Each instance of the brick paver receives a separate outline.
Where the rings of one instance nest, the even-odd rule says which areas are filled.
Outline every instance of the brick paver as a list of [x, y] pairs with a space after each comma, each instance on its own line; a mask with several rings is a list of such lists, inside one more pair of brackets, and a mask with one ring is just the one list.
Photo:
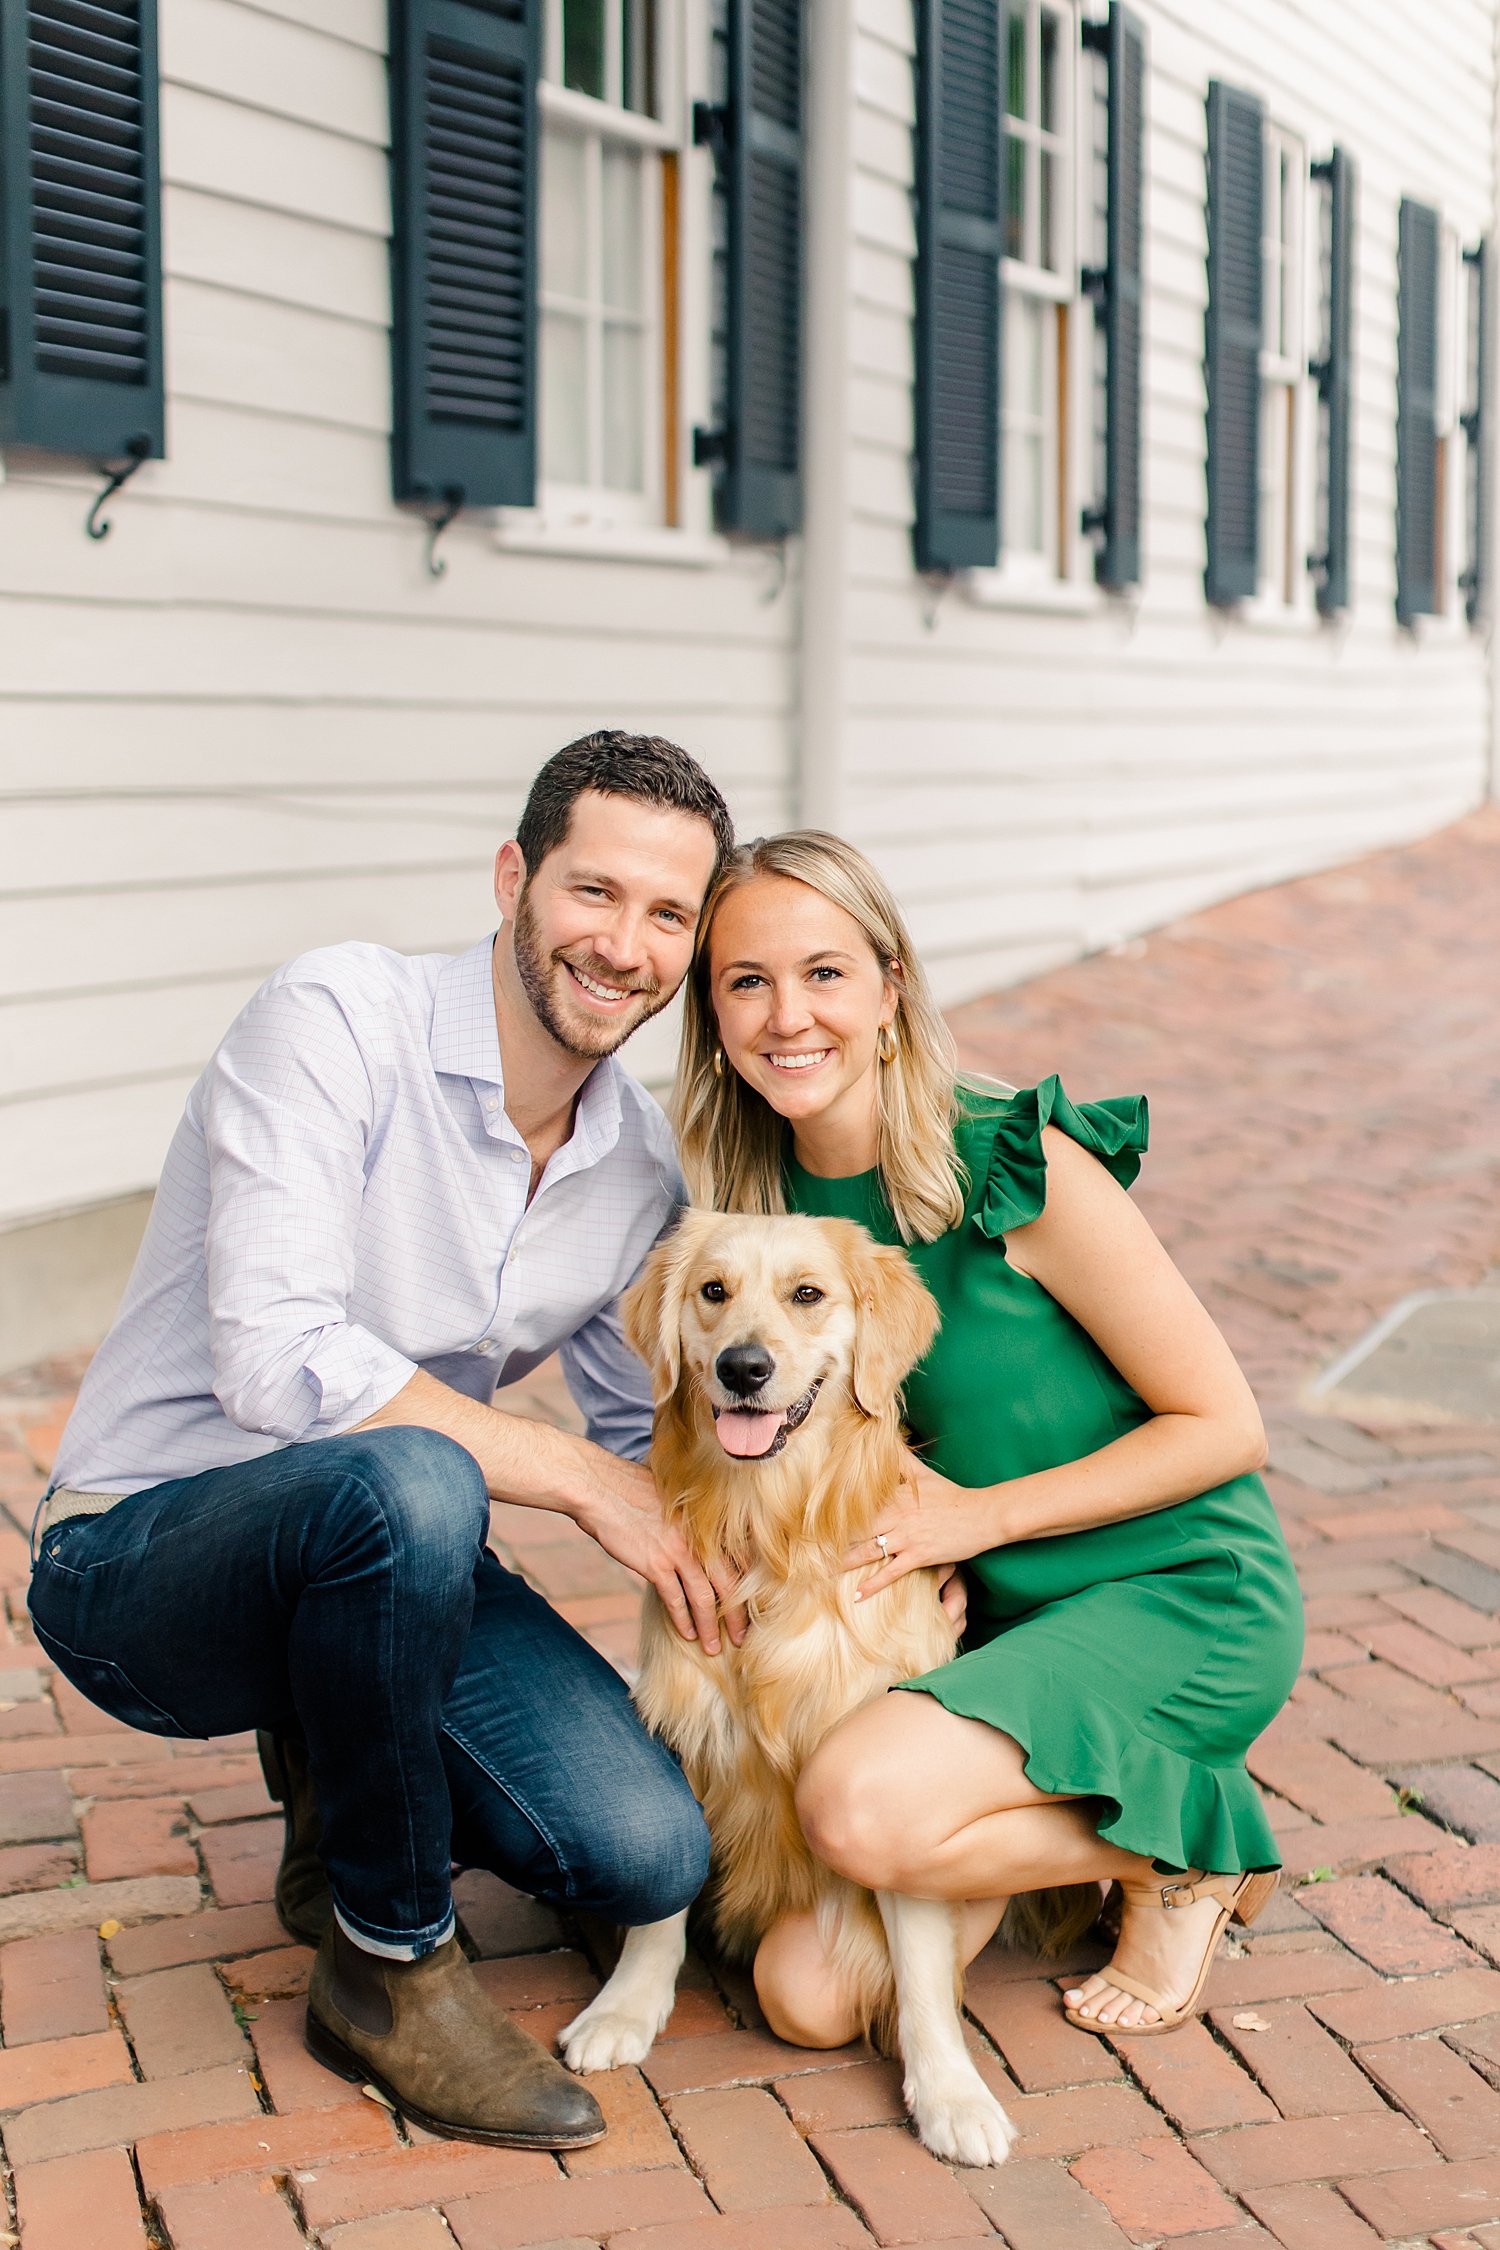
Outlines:
[[[1204, 2020], [1175, 2038], [1097, 2042], [1062, 2023], [1051, 1967], [989, 1951], [970, 1974], [971, 2041], [1021, 2131], [1007, 2165], [972, 2173], [930, 2159], [902, 2123], [897, 2069], [856, 2049], [808, 2055], [769, 2037], [743, 1974], [694, 1959], [670, 2030], [646, 2065], [599, 2082], [610, 2135], [566, 2160], [431, 2140], [310, 2061], [299, 2037], [309, 1955], [286, 1940], [268, 1900], [280, 1834], [247, 1739], [200, 1744], [133, 1735], [56, 1678], [26, 1628], [25, 1533], [80, 1366], [57, 1363], [0, 1381], [0, 2123], [24, 2250], [701, 2250], [856, 2250], [861, 2243], [1008, 2244], [1011, 2250], [1175, 2249], [1500, 2250], [1500, 1426], [1363, 1428], [1309, 1411], [1306, 1383], [1404, 1294], [1476, 1282], [1500, 1268], [1500, 813], [1489, 810], [1420, 845], [1238, 901], [956, 1012], [967, 1061], [1016, 1083], [1059, 1069], [1076, 1097], [1146, 1090], [1154, 1144], [1138, 1197], [1257, 1383], [1272, 1440], [1270, 1486], [1296, 1552], [1310, 1613], [1304, 1680], [1253, 1755], [1290, 1879], [1262, 1923], [1215, 1967]], [[457, 1888], [488, 1986], [539, 2036], [549, 2036], [598, 1981], [597, 1935], [472, 1873]], [[611, 1659], [629, 1663], [636, 1597], [622, 1573], [562, 1520], [497, 1506], [494, 1540]], [[571, 1417], [554, 1369], [524, 1386], [525, 1412]]]

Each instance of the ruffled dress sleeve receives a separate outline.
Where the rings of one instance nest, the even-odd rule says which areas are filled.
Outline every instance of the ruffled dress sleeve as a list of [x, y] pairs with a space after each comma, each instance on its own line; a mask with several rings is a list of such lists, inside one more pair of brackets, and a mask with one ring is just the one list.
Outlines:
[[1063, 1131], [1104, 1165], [1121, 1186], [1128, 1188], [1136, 1179], [1148, 1140], [1148, 1105], [1143, 1095], [1074, 1104], [1054, 1073], [1035, 1087], [1016, 1091], [997, 1114], [989, 1165], [972, 1214], [972, 1223], [980, 1233], [995, 1240], [1037, 1218], [1045, 1207], [1047, 1170], [1042, 1131], [1049, 1124]]

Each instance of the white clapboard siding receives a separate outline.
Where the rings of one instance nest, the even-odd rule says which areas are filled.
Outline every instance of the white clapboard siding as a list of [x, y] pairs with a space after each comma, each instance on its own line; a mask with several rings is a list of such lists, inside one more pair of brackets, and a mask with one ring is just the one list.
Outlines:
[[129, 1083], [90, 1093], [42, 1094], [31, 1100], [0, 1105], [0, 1172], [7, 1180], [25, 1182], [26, 1201], [13, 1207], [16, 1218], [49, 1215], [112, 1199], [153, 1182], [197, 1070], [138, 1076]]
[[[224, 789], [242, 795], [281, 789], [399, 787], [439, 800], [447, 790], [498, 780], [510, 791], [508, 819], [518, 814], [526, 782], [552, 748], [608, 722], [648, 733], [669, 732], [669, 715], [653, 698], [583, 701], [562, 681], [555, 702], [541, 711], [518, 711], [505, 705], [501, 682], [492, 701], [447, 707], [346, 697], [335, 710], [304, 702], [249, 706], [178, 694], [165, 701], [101, 696], [92, 705], [65, 698], [14, 698], [8, 703], [3, 758], [7, 805], [37, 795], [184, 793], [207, 801]], [[784, 808], [792, 776], [784, 726], [767, 751], [765, 714], [743, 709], [698, 710], [681, 733], [726, 789], [742, 821], [774, 822]]]
[[[0, 1225], [148, 1186], [194, 1071], [244, 996], [283, 959], [348, 936], [415, 951], [460, 946], [492, 924], [491, 861], [538, 763], [563, 740], [606, 723], [673, 735], [706, 760], [747, 835], [785, 825], [799, 802], [800, 556], [697, 540], [692, 568], [632, 556], [516, 551], [487, 517], [464, 518], [446, 534], [447, 575], [426, 574], [424, 523], [390, 500], [389, 199], [385, 0], [164, 0], [161, 31], [169, 451], [115, 501], [109, 541], [81, 536], [97, 475], [83, 463], [14, 456], [0, 503]], [[1469, 242], [1494, 221], [1495, 0], [1404, 10], [1393, 0], [1134, 0], [1149, 29], [1142, 590], [1122, 604], [1080, 587], [1064, 606], [1002, 607], [991, 583], [931, 588], [912, 572], [913, 0], [850, 0], [856, 23], [848, 100], [847, 517], [824, 548], [844, 555], [841, 823], [897, 880], [945, 1001], [1023, 977], [1226, 896], [1423, 832], [1482, 795], [1491, 698], [1484, 645], [1456, 618], [1393, 624], [1397, 205], [1404, 192], [1435, 202]], [[1332, 630], [1211, 614], [1204, 604], [1204, 88], [1212, 75], [1254, 88], [1316, 156], [1341, 141], [1360, 159], [1352, 614]], [[706, 418], [703, 155], [683, 168], [692, 217], [683, 420]], [[679, 0], [689, 32], [683, 102], [707, 93], [709, 0]], [[628, 1062], [654, 1085], [670, 1075], [675, 1012], [632, 1042]]]
[[[909, 163], [885, 127], [912, 112], [911, 22], [881, 0], [860, 0], [856, 70], [857, 162], [850, 416], [855, 452], [852, 510], [846, 823], [910, 898], [919, 939], [935, 950], [946, 997], [977, 991], [1030, 935], [1043, 955], [1059, 959], [1228, 894], [1419, 832], [1457, 814], [1483, 794], [1488, 693], [1483, 644], [1449, 619], [1403, 634], [1394, 625], [1395, 208], [1403, 191], [1432, 197], [1471, 240], [1493, 211], [1494, 10], [1477, 4], [1445, 13], [1441, 37], [1389, 0], [1368, 8], [1142, 2], [1150, 39], [1144, 383], [1145, 588], [1126, 609], [1082, 593], [1069, 612], [976, 605], [952, 588], [938, 602], [911, 577], [908, 415], [892, 396], [910, 341], [892, 328], [909, 303]], [[1272, 116], [1303, 134], [1313, 156], [1342, 140], [1361, 163], [1354, 490], [1356, 613], [1336, 628], [1221, 618], [1204, 607], [1205, 90], [1214, 75], [1261, 90]]]

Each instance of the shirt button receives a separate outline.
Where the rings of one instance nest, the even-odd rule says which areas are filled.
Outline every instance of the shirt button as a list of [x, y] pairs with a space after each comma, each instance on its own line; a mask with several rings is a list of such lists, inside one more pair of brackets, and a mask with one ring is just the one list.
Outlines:
[[498, 1107], [498, 1099], [492, 1096], [486, 1099], [485, 1106], [486, 1111], [493, 1113]]
[[528, 1153], [520, 1147], [512, 1146], [510, 1153], [512, 1161], [517, 1162], [525, 1161]]
[[494, 1349], [494, 1337], [486, 1336], [479, 1340], [475, 1347], [476, 1351], [486, 1353]]

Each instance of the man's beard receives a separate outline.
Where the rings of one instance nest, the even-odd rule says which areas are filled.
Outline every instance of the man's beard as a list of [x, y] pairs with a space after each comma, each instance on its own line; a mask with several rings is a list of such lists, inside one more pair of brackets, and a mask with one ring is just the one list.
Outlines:
[[[617, 1019], [565, 1021], [556, 1005], [554, 979], [567, 976], [570, 955], [559, 951], [547, 956], [543, 951], [527, 892], [522, 890], [512, 928], [512, 946], [518, 977], [535, 1016], [555, 1043], [567, 1053], [580, 1059], [599, 1060], [613, 1052], [670, 999], [655, 978], [645, 975], [628, 988], [647, 1002], [639, 1011]], [[569, 965], [615, 989], [621, 988], [618, 973], [586, 951]]]

